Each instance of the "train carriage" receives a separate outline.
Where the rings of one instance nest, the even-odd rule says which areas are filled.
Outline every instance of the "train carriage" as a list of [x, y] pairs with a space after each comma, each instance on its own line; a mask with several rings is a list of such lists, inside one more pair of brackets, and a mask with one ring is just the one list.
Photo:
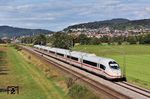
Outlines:
[[76, 66], [87, 70], [89, 71], [105, 77], [108, 79], [117, 79], [122, 77], [121, 72], [121, 68], [120, 70], [119, 64], [116, 63], [115, 60], [108, 58], [99, 57], [94, 54], [85, 53], [81, 52], [66, 50], [67, 49], [53, 48], [45, 46], [38, 45], [34, 45], [35, 48], [38, 49], [42, 50], [49, 53], [54, 57], [58, 59], [68, 63]]

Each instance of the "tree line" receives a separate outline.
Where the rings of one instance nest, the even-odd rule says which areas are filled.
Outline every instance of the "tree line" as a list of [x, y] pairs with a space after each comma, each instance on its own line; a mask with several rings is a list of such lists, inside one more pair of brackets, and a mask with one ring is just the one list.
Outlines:
[[46, 44], [51, 46], [53, 47], [57, 47], [61, 48], [70, 49], [77, 43], [81, 45], [98, 45], [104, 43], [108, 43], [109, 45], [112, 44], [116, 44], [120, 45], [125, 42], [128, 44], [150, 44], [150, 33], [148, 34], [139, 35], [131, 36], [125, 37], [127, 36], [118, 36], [116, 37], [104, 36], [100, 38], [92, 37], [88, 37], [88, 36], [84, 34], [79, 34], [81, 35], [77, 36], [73, 34], [62, 33], [58, 32], [59, 33], [54, 33], [52, 36], [48, 37], [42, 34], [39, 35], [35, 37], [27, 37], [21, 38], [21, 43], [31, 44], [31, 43], [33, 44], [46, 45]]

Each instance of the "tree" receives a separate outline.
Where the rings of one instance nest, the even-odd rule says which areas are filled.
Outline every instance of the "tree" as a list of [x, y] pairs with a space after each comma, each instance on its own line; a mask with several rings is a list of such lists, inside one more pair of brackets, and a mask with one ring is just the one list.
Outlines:
[[67, 35], [69, 34], [63, 33], [58, 32], [56, 33], [51, 37], [53, 38], [52, 41], [52, 46], [55, 47], [67, 49], [71, 49], [71, 48], [73, 45], [73, 41], [71, 37], [72, 36]]
[[78, 36], [78, 40], [81, 45], [85, 45], [89, 44], [90, 40], [85, 34], [81, 34]]
[[0, 39], [0, 43], [4, 43], [4, 41]]
[[150, 44], [150, 34], [148, 34], [144, 37], [143, 42], [145, 44]]
[[129, 42], [131, 44], [136, 44], [137, 42], [137, 40], [135, 36], [130, 36], [127, 38], [127, 42]]
[[45, 45], [46, 45], [46, 40], [47, 40], [45, 35], [41, 34], [37, 36], [36, 36], [34, 40], [34, 44]]
[[34, 37], [23, 37], [25, 38], [21, 38], [21, 43], [24, 43], [29, 44], [33, 43], [33, 41]]
[[77, 44], [78, 42], [77, 37], [78, 36], [73, 33], [70, 33], [70, 35], [72, 39], [73, 43], [73, 48], [76, 42]]
[[108, 36], [104, 36], [100, 38], [100, 41], [104, 43], [108, 43], [109, 41], [109, 37]]
[[96, 38], [97, 37], [94, 37], [90, 38], [90, 44], [95, 45], [101, 44], [100, 39]]
[[112, 41], [115, 42], [117, 42], [119, 46], [120, 44], [121, 46], [122, 42], [124, 42], [126, 38], [125, 36], [120, 36], [114, 37], [116, 36], [112, 37]]

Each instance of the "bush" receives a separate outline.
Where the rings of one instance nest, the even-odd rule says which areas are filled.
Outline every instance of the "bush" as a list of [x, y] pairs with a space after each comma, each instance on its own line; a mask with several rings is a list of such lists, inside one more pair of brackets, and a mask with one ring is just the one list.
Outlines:
[[89, 90], [84, 86], [79, 85], [75, 84], [71, 87], [70, 88], [68, 94], [72, 99], [100, 99], [100, 97], [96, 96], [94, 93]]
[[65, 81], [67, 85], [67, 88], [69, 88], [75, 83], [73, 79], [74, 78], [70, 78], [70, 77], [65, 80]]
[[75, 85], [72, 86], [69, 90], [68, 95], [74, 99], [81, 99], [85, 96], [87, 92], [87, 88], [86, 87], [75, 84]]

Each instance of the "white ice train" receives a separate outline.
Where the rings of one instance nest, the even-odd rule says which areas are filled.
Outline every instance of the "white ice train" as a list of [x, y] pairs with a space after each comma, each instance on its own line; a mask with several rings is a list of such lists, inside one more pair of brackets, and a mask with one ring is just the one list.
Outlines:
[[52, 57], [60, 60], [69, 64], [71, 64], [78, 67], [82, 68], [99, 75], [104, 77], [108, 79], [121, 79], [122, 77], [121, 70], [118, 64], [115, 60], [108, 58], [99, 57], [94, 54], [85, 53], [81, 52], [66, 50], [67, 49], [53, 48], [45, 46], [38, 45], [34, 45], [34, 48], [36, 48], [36, 50], [42, 50], [49, 54]]

